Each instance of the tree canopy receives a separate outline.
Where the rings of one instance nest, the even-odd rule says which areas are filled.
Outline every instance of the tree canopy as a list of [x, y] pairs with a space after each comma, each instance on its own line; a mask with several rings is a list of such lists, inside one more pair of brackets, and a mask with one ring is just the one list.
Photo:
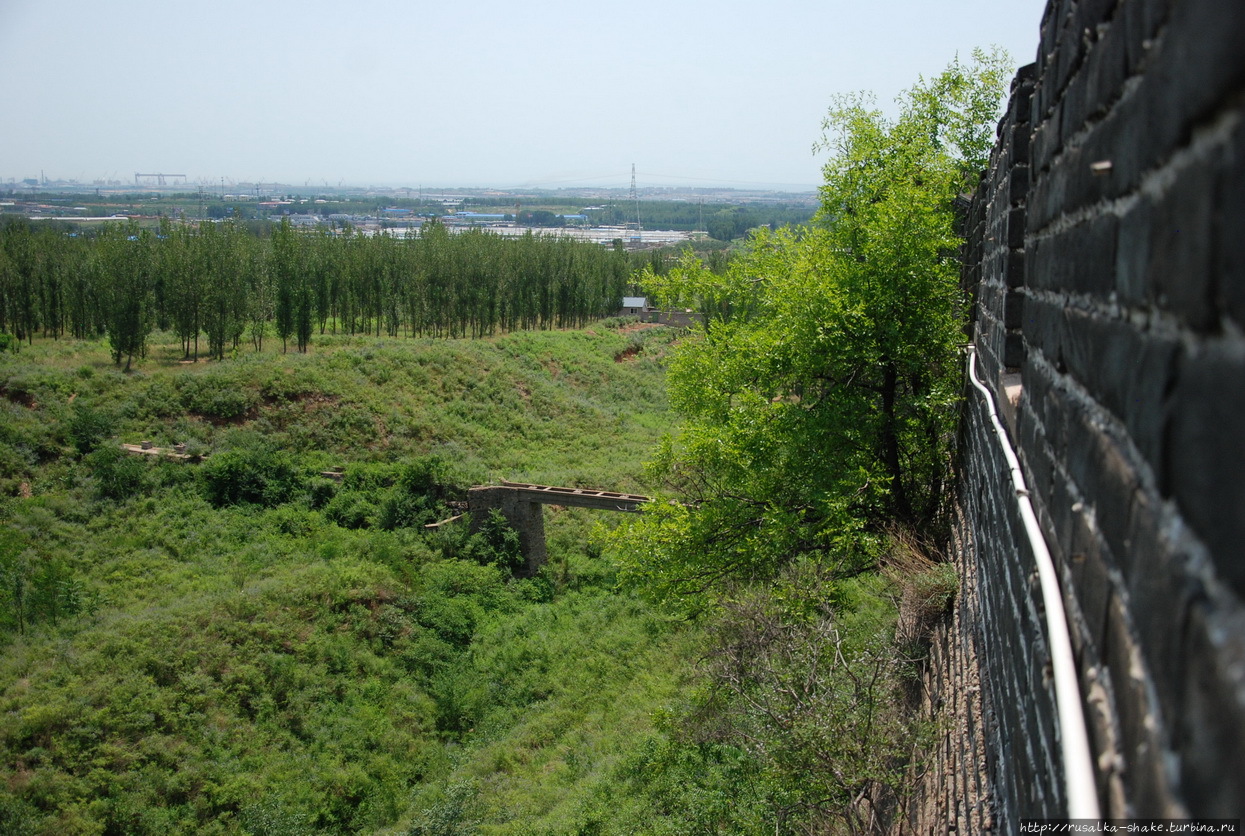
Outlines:
[[825, 166], [820, 211], [812, 226], [795, 230], [755, 231], [745, 252], [720, 276], [690, 257], [666, 275], [646, 274], [647, 290], [663, 303], [698, 306], [706, 315], [704, 327], [682, 343], [668, 372], [672, 402], [683, 418], [679, 433], [667, 440], [652, 466], [676, 501], [651, 505], [628, 544], [630, 571], [658, 590], [679, 593], [701, 590], [723, 580], [768, 578], [803, 555], [838, 563], [848, 572], [870, 565], [880, 533], [892, 524], [927, 531], [946, 514], [945, 482], [959, 387], [962, 300], [959, 292], [955, 201], [985, 164], [1009, 66], [1005, 54], [977, 52], [967, 64], [957, 60], [934, 79], [920, 81], [898, 99], [898, 117], [887, 117], [865, 94], [840, 97], [829, 110], [820, 147], [833, 154]]

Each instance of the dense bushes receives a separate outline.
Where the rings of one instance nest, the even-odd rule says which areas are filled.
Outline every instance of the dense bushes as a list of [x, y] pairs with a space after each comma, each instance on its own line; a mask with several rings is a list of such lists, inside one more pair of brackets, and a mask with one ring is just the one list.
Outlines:
[[300, 486], [300, 480], [290, 456], [270, 449], [259, 448], [246, 450], [229, 450], [212, 456], [202, 467], [202, 477], [207, 500], [217, 507], [247, 503], [268, 507], [277, 505], [288, 500]]
[[[176, 340], [156, 332], [145, 368], [128, 376], [111, 370], [107, 346], [96, 340], [40, 340], [0, 360], [0, 410], [0, 487], [0, 829], [7, 833], [395, 832], [463, 817], [554, 822], [610, 778], [613, 762], [650, 726], [649, 713], [681, 667], [662, 645], [672, 628], [647, 605], [616, 594], [610, 561], [585, 545], [592, 518], [587, 511], [549, 511], [550, 570], [532, 579], [515, 579], [517, 537], [497, 518], [476, 535], [462, 524], [427, 533], [423, 524], [459, 513], [465, 487], [501, 476], [637, 489], [641, 455], [665, 424], [657, 340], [636, 363], [613, 362], [626, 337], [603, 330], [598, 334], [542, 333], [468, 342], [327, 336], [316, 355], [283, 355], [271, 349], [218, 363], [180, 364]], [[149, 438], [162, 448], [183, 440], [206, 457], [198, 464], [122, 453], [119, 443]], [[496, 793], [475, 778], [503, 764]], [[573, 774], [547, 771], [554, 762], [576, 763]], [[340, 481], [319, 475], [339, 466]]]

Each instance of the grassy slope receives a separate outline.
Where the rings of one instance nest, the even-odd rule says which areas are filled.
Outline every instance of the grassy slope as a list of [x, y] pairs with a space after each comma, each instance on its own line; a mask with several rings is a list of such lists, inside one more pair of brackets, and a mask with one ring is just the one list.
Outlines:
[[641, 462], [668, 424], [656, 331], [635, 360], [614, 362], [639, 337], [601, 327], [584, 332], [514, 334], [479, 342], [319, 338], [308, 356], [244, 352], [224, 363], [179, 364], [177, 344], [156, 346], [137, 374], [120, 375], [100, 343], [46, 342], [0, 360], [0, 479], [10, 575], [56, 567], [79, 613], [45, 615], [21, 637], [9, 628], [0, 669], [0, 824], [13, 833], [403, 831], [473, 821], [496, 833], [571, 831], [600, 805], [611, 771], [650, 730], [652, 716], [678, 689], [688, 637], [639, 601], [613, 593], [610, 564], [586, 548], [595, 517], [579, 509], [548, 513], [551, 565], [543, 577], [517, 583], [497, 568], [445, 556], [462, 550], [461, 535], [341, 527], [303, 489], [268, 508], [210, 505], [193, 466], [149, 462], [110, 499], [97, 453], [82, 457], [71, 447], [84, 414], [100, 416], [111, 432], [101, 446], [145, 438], [218, 452], [235, 449], [284, 451], [305, 487], [328, 466], [388, 465], [439, 452], [469, 481], [504, 478], [643, 491]]

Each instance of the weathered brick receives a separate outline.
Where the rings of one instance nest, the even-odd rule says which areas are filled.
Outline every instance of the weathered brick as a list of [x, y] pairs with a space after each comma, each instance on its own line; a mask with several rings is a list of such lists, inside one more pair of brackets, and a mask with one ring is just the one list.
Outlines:
[[[1060, 112], [1058, 106], [1054, 104], [1034, 125], [1029, 135], [1030, 141], [1029, 158], [1035, 184], [1041, 181], [1043, 171], [1049, 168], [1052, 160], [1061, 148], [1061, 132]], [[1043, 215], [1044, 220], [1048, 220], [1051, 215]]]
[[1075, 22], [1070, 16], [1066, 16], [1053, 55], [1053, 75], [1046, 82], [1062, 95], [1067, 88], [1069, 81], [1081, 62], [1083, 54], [1080, 30], [1076, 29]]
[[1161, 54], [1157, 55], [1147, 73], [1153, 72], [1160, 83], [1153, 95], [1176, 104], [1175, 115], [1178, 123], [1186, 125], [1202, 121], [1245, 83], [1245, 51], [1240, 47], [1245, 41], [1245, 4], [1218, 0], [1185, 0], [1172, 4], [1167, 26], [1161, 37]]
[[1070, 77], [1061, 101], [1063, 117], [1061, 123], [1061, 143], [1066, 147], [1070, 144], [1070, 140], [1084, 129], [1090, 112], [1087, 96], [1088, 75], [1082, 67], [1076, 74]]
[[1130, 75], [1143, 71], [1148, 61], [1151, 50], [1151, 43], [1170, 12], [1170, 2], [1157, 2], [1151, 0], [1144, 2], [1122, 2], [1117, 19], [1127, 40], [1127, 70]]
[[1211, 266], [1211, 232], [1214, 186], [1210, 160], [1186, 168], [1154, 207], [1146, 283], [1156, 291], [1159, 305], [1182, 317], [1195, 329], [1204, 330], [1215, 320]]
[[1079, 32], [1092, 31], [1096, 29], [1098, 25], [1110, 21], [1116, 12], [1116, 7], [1120, 4], [1120, 0], [1080, 0], [1074, 8], [1073, 21], [1074, 30]]
[[1073, 517], [1070, 546], [1072, 563], [1078, 567], [1078, 583], [1076, 593], [1084, 618], [1090, 641], [1098, 657], [1102, 658], [1105, 636], [1107, 608], [1113, 591], [1109, 568], [1109, 554], [1092, 520], [1092, 510], [1083, 506], [1073, 511]]
[[1003, 319], [1005, 327], [1012, 329], [1020, 328], [1023, 323], [1023, 314], [1024, 294], [1014, 291], [1003, 294]]
[[1200, 602], [1191, 609], [1183, 650], [1187, 673], [1184, 679], [1184, 709], [1179, 718], [1179, 738], [1184, 795], [1190, 814], [1199, 817], [1239, 818], [1245, 793], [1245, 734], [1245, 692], [1241, 680], [1245, 660], [1242, 656], [1240, 626], [1226, 630], [1218, 624], [1207, 602]]
[[1067, 467], [1070, 475], [1080, 487], [1082, 493], [1093, 506], [1099, 530], [1115, 558], [1127, 573], [1126, 561], [1129, 557], [1126, 545], [1131, 507], [1134, 493], [1138, 487], [1137, 475], [1121, 444], [1104, 431], [1088, 414], [1081, 412], [1069, 438]]
[[1245, 227], [1245, 129], [1238, 126], [1228, 141], [1216, 178], [1216, 209], [1214, 213], [1216, 252], [1214, 267], [1217, 305], [1233, 319], [1238, 327], [1245, 328], [1245, 234], [1241, 234]]
[[1130, 436], [1155, 471], [1161, 467], [1161, 461], [1166, 397], [1173, 376], [1177, 345], [1173, 338], [1140, 332], [1128, 322], [1097, 318], [1082, 312], [1068, 311], [1065, 331], [1064, 354], [1069, 370], [1129, 431]]
[[1118, 230], [1117, 258], [1115, 268], [1115, 289], [1121, 302], [1132, 305], [1141, 305], [1154, 298], [1149, 282], [1149, 266], [1152, 243], [1153, 211], [1148, 197], [1141, 196], [1120, 220]]
[[1085, 94], [1087, 115], [1093, 117], [1104, 113], [1112, 102], [1119, 98], [1128, 75], [1128, 42], [1124, 28], [1118, 21], [1112, 21], [1106, 28], [1102, 36], [1094, 45], [1085, 68], [1086, 84]]
[[[1007, 192], [1009, 201], [1014, 205], [1019, 205], [1025, 200], [1029, 187], [1029, 168], [1027, 164], [1017, 163], [1010, 169]], [[1014, 247], [1022, 246], [1023, 240], [1019, 243], [1010, 245]], [[1023, 235], [1024, 227], [1022, 223], [1020, 229], [1022, 237]]]
[[1169, 420], [1163, 483], [1177, 501], [1182, 515], [1209, 549], [1220, 578], [1240, 595], [1245, 595], [1245, 563], [1241, 550], [1245, 535], [1245, 413], [1245, 344], [1224, 340], [1196, 353], [1185, 353], [1180, 359], [1172, 402], [1174, 406]]
[[1050, 553], [1062, 578], [1066, 574], [1075, 587], [1079, 584], [1083, 561], [1073, 559], [1072, 542], [1074, 520], [1077, 515], [1073, 508], [1075, 497], [1066, 479], [1054, 478], [1052, 485], [1051, 498], [1043, 516], [1049, 521], [1049, 529], [1044, 523], [1043, 532]]
[[[1027, 126], [1031, 119], [1033, 110], [1034, 81], [1036, 77], [1036, 64], [1027, 64], [1018, 69], [1014, 80], [1010, 97], [1009, 108], [1012, 114], [1013, 122], [1018, 126]], [[1026, 158], [1018, 157], [1018, 161]]]
[[1026, 271], [1026, 285], [1035, 288], [1107, 295], [1113, 287], [1116, 253], [1117, 217], [1107, 214], [1091, 218], [1055, 236], [1031, 240], [1030, 262]]
[[1149, 674], [1137, 649], [1136, 638], [1132, 631], [1127, 607], [1119, 596], [1113, 595], [1108, 608], [1108, 622], [1105, 652], [1108, 672], [1116, 699], [1125, 767], [1123, 778], [1131, 805], [1131, 814], [1138, 817], [1161, 817], [1169, 812], [1168, 790], [1162, 778], [1160, 753], [1153, 733], [1155, 718], [1146, 694], [1145, 679]]
[[1022, 249], [1012, 249], [1007, 252], [1004, 279], [1008, 287], [1013, 288], [1021, 287], [1025, 283], [1026, 261], [1026, 251]]
[[1007, 218], [1007, 232], [1006, 245], [1010, 248], [1014, 249], [1023, 247], [1025, 239], [1025, 210], [1022, 206], [1010, 209]]
[[1201, 587], [1188, 573], [1182, 559], [1171, 552], [1159, 532], [1157, 500], [1139, 490], [1134, 498], [1126, 547], [1128, 571], [1127, 586], [1134, 611], [1142, 615], [1136, 619], [1137, 631], [1144, 656], [1152, 673], [1152, 684], [1158, 699], [1161, 716], [1169, 723], [1181, 715], [1184, 672], [1181, 624], [1185, 623], [1188, 609], [1192, 601], [1203, 595]]

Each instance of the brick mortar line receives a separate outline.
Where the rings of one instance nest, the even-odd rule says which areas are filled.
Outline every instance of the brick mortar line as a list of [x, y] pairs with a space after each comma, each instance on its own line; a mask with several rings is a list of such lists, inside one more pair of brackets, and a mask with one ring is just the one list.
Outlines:
[[[1059, 371], [1040, 347], [1028, 345], [1028, 361], [1040, 370], [1052, 388], [1067, 394], [1071, 402], [1086, 414], [1092, 424], [1104, 432], [1114, 443], [1118, 444], [1127, 464], [1132, 468], [1138, 479], [1138, 486], [1150, 496], [1161, 499], [1156, 475], [1137, 446], [1123, 422], [1095, 398], [1081, 382], [1070, 375]], [[1037, 410], [1030, 408], [1025, 418], [1034, 422], [1045, 431], [1044, 424], [1039, 420]], [[1051, 458], [1065, 476], [1063, 456]], [[1022, 390], [1024, 381], [1022, 372]]]
[[[1184, 341], [1187, 336], [1196, 335], [1174, 312], [1160, 310], [1150, 306], [1121, 304], [1114, 290], [1106, 298], [1091, 293], [1023, 286], [1019, 289], [1025, 298], [1090, 315], [1100, 320], [1131, 325], [1134, 330], [1161, 338], [1166, 338]], [[1027, 340], [1025, 344], [1031, 348], [1038, 348]], [[1225, 326], [1232, 324], [1225, 318]]]
[[[1068, 394], [1077, 407], [1085, 410], [1090, 419], [1120, 448], [1138, 481], [1138, 489], [1153, 501], [1158, 543], [1168, 555], [1184, 564], [1184, 573], [1200, 581], [1217, 610], [1236, 613], [1245, 620], [1245, 608], [1219, 577], [1208, 548], [1187, 523], [1172, 497], [1164, 496], [1158, 489], [1153, 470], [1141, 456], [1130, 435], [1117, 418], [1091, 396], [1078, 381], [1058, 372], [1039, 348], [1029, 353], [1029, 361], [1042, 369], [1051, 386]], [[1030, 408], [1026, 417], [1040, 428], [1043, 447], [1052, 468], [1069, 490], [1069, 497], [1090, 507], [1080, 485], [1070, 476], [1064, 456], [1054, 454], [1045, 425]], [[1097, 528], [1096, 514], [1093, 519]]]
[[[1202, 162], [1214, 152], [1230, 144], [1232, 134], [1245, 118], [1241, 108], [1245, 103], [1245, 90], [1228, 100], [1215, 114], [1193, 130], [1190, 141], [1176, 149], [1161, 164], [1142, 173], [1136, 188], [1127, 194], [1114, 198], [1105, 198], [1070, 212], [1063, 212], [1040, 230], [1026, 230], [1026, 244], [1049, 240], [1087, 221], [1109, 214], [1124, 218], [1142, 198], [1161, 199], [1187, 169]], [[1029, 189], [1029, 198], [1033, 195], [1044, 179], [1036, 176]], [[1050, 168], [1041, 170], [1050, 177]]]
[[[1170, 18], [1165, 16], [1152, 36], [1144, 39], [1141, 44], [1145, 50], [1145, 56], [1130, 77], [1126, 78], [1117, 95], [1105, 103], [1105, 107], [1100, 111], [1088, 115], [1079, 130], [1061, 143], [1058, 153], [1052, 155], [1040, 171], [1048, 171], [1068, 150], [1080, 148], [1088, 134], [1096, 127], [1108, 118], [1118, 105], [1137, 95], [1136, 88], [1140, 87], [1151, 66], [1156, 50], [1162, 47], [1170, 26]], [[1077, 78], [1087, 66], [1092, 48], [1080, 54], [1078, 62], [1069, 72], [1067, 80], [1063, 87], [1055, 91], [1048, 107], [1040, 114], [1034, 109], [1033, 127], [1046, 123], [1064, 100]], [[1102, 31], [1103, 21], [1094, 25], [1098, 35], [1093, 46], [1097, 47], [1102, 41], [1106, 33]], [[1050, 70], [1049, 63], [1034, 83], [1035, 92], [1040, 86]], [[1120, 25], [1114, 13], [1120, 7], [1117, 2], [1110, 20], [1105, 22], [1109, 31], [1111, 27]], [[1069, 12], [1067, 19], [1072, 17], [1073, 12]], [[1128, 38], [1126, 33], [1120, 37]]]

